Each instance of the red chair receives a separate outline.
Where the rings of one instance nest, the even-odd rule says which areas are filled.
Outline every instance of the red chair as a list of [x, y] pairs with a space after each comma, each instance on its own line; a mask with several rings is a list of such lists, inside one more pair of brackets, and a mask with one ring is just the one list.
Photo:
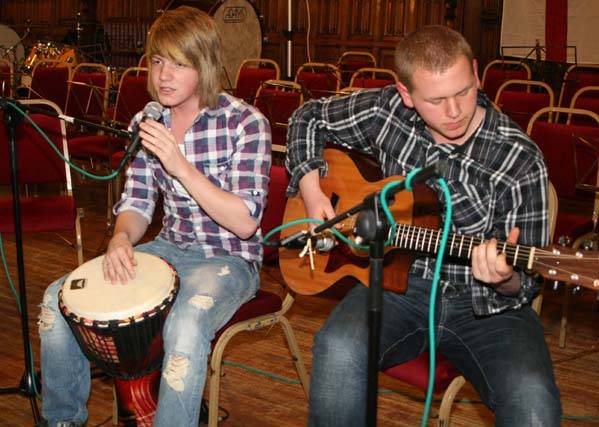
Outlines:
[[[534, 115], [528, 126], [527, 133], [543, 151], [548, 169], [550, 179], [554, 184], [560, 199], [576, 201], [580, 204], [588, 204], [595, 213], [599, 211], [599, 197], [590, 192], [581, 191], [577, 185], [577, 178], [574, 172], [576, 138], [584, 138], [599, 139], [599, 115], [585, 110], [562, 108], [547, 108], [541, 110]], [[563, 209], [558, 212], [555, 233], [557, 243], [563, 242], [569, 245], [581, 236], [596, 229], [596, 218], [582, 212]], [[546, 122], [538, 119], [547, 113], [559, 113], [574, 117], [579, 115], [584, 116], [592, 122], [593, 126]], [[576, 156], [577, 167], [578, 171], [595, 171], [587, 184], [596, 185], [596, 156]], [[565, 347], [569, 296], [569, 289], [565, 289], [563, 298], [562, 317], [560, 324], [559, 347]]]
[[[79, 265], [83, 263], [80, 220], [72, 190], [70, 169], [43, 137], [26, 119], [16, 129], [16, 145], [18, 157], [18, 171], [19, 183], [23, 185], [37, 185], [43, 188], [40, 195], [25, 195], [20, 197], [22, 232], [50, 232], [71, 231], [75, 233], [77, 257]], [[65, 124], [60, 119], [42, 114], [32, 114], [31, 118], [48, 136], [56, 148], [68, 159]], [[8, 156], [8, 137], [3, 115], [5, 111], [0, 111], [0, 163], [0, 185], [11, 186], [11, 168]], [[0, 197], [0, 233], [14, 233], [14, 223], [12, 201], [12, 195]], [[21, 100], [21, 104], [52, 109], [55, 113], [62, 114], [61, 110], [54, 103], [44, 100]]]
[[[444, 356], [437, 351], [435, 365], [435, 374], [433, 390], [435, 394], [443, 393], [443, 395], [438, 414], [438, 427], [450, 426], [450, 416], [451, 408], [455, 399], [456, 395], [465, 383], [466, 379], [459, 373], [451, 362]], [[429, 353], [425, 352], [416, 358], [407, 362], [392, 367], [383, 371], [385, 374], [409, 384], [425, 392], [428, 387], [429, 365]], [[550, 181], [548, 188], [549, 220], [550, 235], [552, 238], [555, 228], [558, 204], [558, 200], [557, 195], [553, 186]], [[532, 306], [536, 313], [540, 314], [542, 302], [542, 292], [533, 301]]]
[[[212, 356], [210, 360], [209, 381], [209, 427], [216, 427], [218, 422], [218, 405], [223, 353], [228, 342], [238, 333], [244, 331], [252, 331], [278, 324], [282, 326], [290, 353], [306, 397], [309, 395], [309, 378], [292, 328], [285, 315], [292, 305], [294, 298], [291, 293], [287, 293], [283, 299], [280, 295], [263, 290], [259, 290], [254, 298], [241, 306], [230, 321], [222, 328], [218, 332], [213, 342]], [[285, 192], [288, 182], [288, 178], [284, 167], [273, 165], [270, 172], [270, 178], [268, 203], [261, 222], [262, 231], [264, 235], [282, 222], [286, 201]], [[265, 248], [265, 260], [272, 259], [277, 256], [276, 249]]]
[[247, 59], [242, 61], [236, 75], [235, 86], [235, 96], [249, 103], [252, 103], [261, 84], [267, 80], [276, 80], [280, 79], [280, 67], [275, 61], [268, 59]]
[[359, 69], [369, 67], [377, 67], [377, 61], [373, 54], [369, 52], [359, 51], [347, 51], [342, 53], [337, 63], [337, 68], [339, 69], [343, 87], [349, 86], [352, 75]]
[[338, 94], [341, 82], [341, 77], [339, 71], [335, 65], [324, 63], [308, 62], [299, 67], [295, 76], [295, 82], [301, 86], [307, 93], [307, 98], [316, 99], [323, 97], [330, 97]]
[[576, 93], [581, 89], [588, 86], [599, 86], [599, 65], [580, 65], [574, 64], [569, 67], [565, 73], [560, 92], [558, 104], [559, 107], [567, 108], [571, 106], [572, 99]]
[[531, 80], [531, 68], [525, 62], [514, 60], [509, 60], [497, 59], [489, 62], [484, 69], [481, 84], [481, 88], [491, 100], [495, 99], [497, 92], [502, 83], [508, 80], [517, 79], [522, 79]]
[[356, 88], [380, 88], [388, 85], [395, 84], [399, 81], [397, 74], [393, 70], [382, 68], [362, 68], [353, 74], [350, 81], [349, 87]]
[[[595, 114], [599, 114], [599, 86], [588, 86], [580, 89], [575, 93], [570, 104], [569, 108], [586, 110], [594, 112]], [[567, 120], [567, 124], [588, 125], [592, 126], [596, 124], [593, 119], [588, 116], [582, 115], [568, 115]]]
[[13, 67], [12, 63], [8, 60], [4, 59], [0, 59], [0, 97], [13, 97], [13, 84], [14, 78]]
[[295, 110], [303, 104], [304, 100], [302, 89], [297, 83], [279, 80], [267, 80], [258, 89], [256, 98], [254, 104], [266, 117], [269, 121], [271, 126], [273, 151], [285, 151], [286, 144], [287, 124], [288, 120]]
[[[495, 103], [500, 109], [517, 123], [523, 131], [526, 129], [529, 121], [535, 112], [543, 108], [548, 107], [554, 107], [554, 93], [550, 86], [544, 82], [528, 80], [508, 80], [499, 87], [496, 94]], [[508, 90], [507, 88], [521, 87], [526, 86], [526, 90]], [[530, 91], [532, 86], [539, 91]]]
[[55, 103], [63, 112], [65, 109], [66, 101], [68, 90], [68, 82], [71, 78], [72, 70], [71, 65], [63, 61], [48, 59], [44, 59], [37, 62], [34, 67], [32, 72], [31, 83], [29, 90], [29, 99], [45, 99]]
[[[152, 100], [147, 90], [147, 68], [131, 67], [124, 71], [121, 77], [115, 106], [111, 111], [112, 119], [108, 124], [112, 127], [123, 129], [127, 127], [135, 114], [143, 109], [146, 104]], [[69, 149], [72, 157], [83, 159], [98, 159], [110, 172], [111, 158], [114, 153], [122, 151], [128, 143], [128, 139], [111, 135], [92, 135], [73, 138], [69, 139]], [[107, 209], [108, 223], [111, 224], [112, 216], [111, 210], [113, 203], [113, 183], [109, 182]]]

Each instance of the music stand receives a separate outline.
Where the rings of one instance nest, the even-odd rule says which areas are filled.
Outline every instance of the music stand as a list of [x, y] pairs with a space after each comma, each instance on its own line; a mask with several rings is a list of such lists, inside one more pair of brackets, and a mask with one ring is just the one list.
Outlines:
[[16, 129], [21, 118], [19, 114], [15, 109], [10, 107], [11, 104], [4, 99], [0, 98], [0, 106], [4, 111], [4, 118], [7, 128], [11, 169], [11, 179], [16, 249], [18, 274], [19, 288], [19, 309], [23, 344], [25, 367], [25, 372], [18, 386], [0, 389], [0, 394], [12, 394], [19, 393], [25, 395], [29, 400], [35, 423], [40, 422], [40, 414], [36, 399], [36, 390], [39, 386], [39, 382], [32, 370], [33, 359], [32, 354], [29, 331], [27, 305], [27, 299], [23, 250], [21, 217], [19, 187], [17, 166]]

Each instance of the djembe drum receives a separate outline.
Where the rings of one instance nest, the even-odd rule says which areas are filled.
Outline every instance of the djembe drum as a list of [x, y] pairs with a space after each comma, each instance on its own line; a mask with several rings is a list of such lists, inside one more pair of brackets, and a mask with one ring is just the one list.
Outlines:
[[120, 425], [129, 426], [151, 426], [156, 410], [161, 366], [163, 357], [162, 327], [176, 297], [179, 287], [177, 274], [169, 264], [155, 256], [135, 251], [136, 277], [125, 284], [113, 284], [103, 279], [102, 266], [103, 256], [90, 260], [73, 271], [67, 278], [59, 294], [59, 307], [85, 355], [108, 375], [114, 377]]

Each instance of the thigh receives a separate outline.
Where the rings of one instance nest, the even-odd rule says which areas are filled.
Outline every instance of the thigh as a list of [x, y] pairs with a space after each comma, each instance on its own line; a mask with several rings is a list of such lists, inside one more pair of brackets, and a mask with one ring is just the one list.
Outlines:
[[470, 295], [467, 295], [461, 303], [462, 307], [456, 310], [448, 309], [447, 322], [443, 325], [440, 349], [476, 388], [484, 402], [493, 409], [505, 399], [525, 391], [526, 387], [535, 387], [540, 383], [554, 394], [558, 394], [554, 381], [552, 364], [538, 317], [529, 305], [517, 310], [512, 310], [482, 318], [475, 317], [471, 309]]
[[[399, 294], [391, 292], [384, 292], [380, 334], [379, 363], [384, 368], [412, 359], [421, 353], [427, 344], [427, 333], [426, 314], [428, 309], [429, 281], [416, 279], [411, 281], [406, 294]], [[335, 308], [318, 334], [317, 339], [322, 340], [335, 341], [328, 346], [334, 348], [344, 347], [353, 349], [352, 353], [367, 353], [370, 326], [369, 321], [369, 288], [359, 284], [353, 288]]]

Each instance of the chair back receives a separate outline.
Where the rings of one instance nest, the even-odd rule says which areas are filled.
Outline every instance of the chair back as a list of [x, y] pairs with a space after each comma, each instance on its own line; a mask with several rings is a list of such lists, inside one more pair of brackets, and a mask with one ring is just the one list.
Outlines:
[[567, 108], [571, 106], [572, 99], [576, 93], [581, 89], [588, 86], [599, 86], [599, 65], [580, 65], [572, 64], [565, 73], [560, 92], [558, 104], [559, 107]]
[[[569, 107], [573, 109], [579, 109], [591, 111], [599, 115], [599, 86], [588, 86], [580, 89], [575, 93]], [[569, 114], [567, 118], [567, 123], [571, 124], [586, 125], [594, 126], [594, 121], [591, 117], [584, 115], [573, 115]]]
[[68, 83], [68, 91], [66, 103], [66, 114], [79, 119], [89, 121], [96, 123], [100, 123], [104, 120], [108, 102], [110, 78], [108, 67], [103, 64], [87, 63], [80, 63], [75, 68], [71, 79]]
[[12, 97], [13, 91], [13, 78], [14, 80], [13, 67], [12, 62], [6, 59], [0, 59], [0, 97]]
[[124, 71], [120, 79], [117, 97], [113, 114], [113, 121], [124, 127], [128, 126], [134, 115], [145, 107], [146, 104], [152, 100], [147, 90], [148, 73], [148, 69], [141, 67], [130, 67]]
[[350, 85], [350, 81], [353, 74], [359, 69], [367, 67], [377, 67], [377, 61], [373, 54], [369, 52], [359, 51], [344, 51], [338, 60], [337, 64], [341, 77], [343, 87]]
[[257, 91], [262, 83], [267, 80], [276, 80], [280, 79], [280, 67], [275, 61], [268, 59], [247, 59], [242, 61], [236, 75], [235, 86], [235, 96], [252, 104]]
[[324, 63], [308, 62], [299, 67], [295, 76], [295, 81], [306, 90], [309, 98], [314, 99], [333, 96], [337, 94], [340, 88], [341, 78], [339, 71], [335, 65]]
[[503, 82], [513, 79], [522, 79], [531, 80], [531, 68], [524, 62], [517, 60], [511, 60], [497, 59], [489, 62], [484, 69], [481, 84], [482, 89], [491, 100], [495, 99], [497, 91]]
[[63, 112], [65, 108], [68, 89], [68, 81], [70, 80], [72, 71], [71, 65], [65, 62], [56, 60], [44, 59], [36, 63], [33, 69], [29, 97], [31, 99], [45, 99], [55, 103]]
[[[549, 179], [553, 184], [559, 198], [583, 200], [589, 200], [593, 197], [590, 192], [584, 192], [576, 189], [576, 179], [574, 171], [574, 145], [577, 137], [599, 138], [599, 116], [589, 111], [554, 107], [555, 108], [543, 108], [533, 115], [527, 127], [527, 133], [539, 147], [543, 153], [549, 174]], [[572, 125], [545, 121], [541, 119], [545, 114], [558, 113], [575, 115], [579, 114], [586, 115], [595, 121], [595, 126]], [[577, 160], [579, 170], [587, 170], [593, 168], [594, 159], [586, 157]]]
[[[554, 107], [555, 98], [553, 91], [549, 85], [540, 81], [513, 79], [503, 83], [498, 89], [495, 100], [495, 104], [524, 130], [526, 129], [529, 121], [533, 114], [539, 110], [546, 107]], [[526, 90], [508, 90], [508, 88], [519, 87], [525, 86]], [[535, 88], [535, 91], [531, 91], [531, 87]]]
[[[59, 156], [39, 132], [24, 118], [16, 130], [17, 165], [20, 184], [51, 184], [55, 183], [64, 184], [68, 192], [72, 190], [70, 168]], [[31, 119], [46, 133], [54, 146], [68, 159], [68, 152], [65, 123], [57, 117], [40, 114], [30, 114]], [[2, 154], [0, 166], [0, 185], [10, 185], [11, 168], [8, 156], [8, 137], [3, 115], [0, 126], [0, 150]], [[59, 114], [63, 112], [53, 103], [46, 100], [21, 100], [21, 104], [48, 108]]]
[[351, 87], [366, 88], [380, 88], [392, 84], [396, 84], [399, 80], [397, 74], [392, 70], [384, 68], [370, 68], [362, 68], [354, 73], [351, 78], [349, 86]]
[[293, 112], [303, 104], [304, 100], [301, 86], [297, 83], [279, 80], [267, 80], [258, 89], [256, 98], [254, 104], [265, 116], [269, 120], [271, 127], [273, 148], [286, 146], [287, 123]]

